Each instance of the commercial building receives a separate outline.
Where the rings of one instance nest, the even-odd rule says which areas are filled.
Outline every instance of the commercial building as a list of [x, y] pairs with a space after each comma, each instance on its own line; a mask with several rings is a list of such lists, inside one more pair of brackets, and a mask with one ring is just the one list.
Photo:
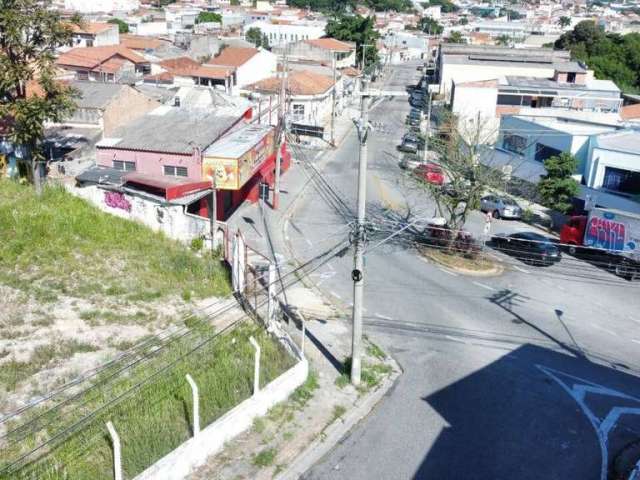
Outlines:
[[300, 21], [296, 22], [281, 20], [273, 20], [271, 21], [258, 21], [246, 24], [243, 28], [244, 35], [251, 28], [259, 28], [262, 34], [266, 35], [271, 46], [282, 46], [294, 42], [317, 39], [325, 36], [326, 21]]

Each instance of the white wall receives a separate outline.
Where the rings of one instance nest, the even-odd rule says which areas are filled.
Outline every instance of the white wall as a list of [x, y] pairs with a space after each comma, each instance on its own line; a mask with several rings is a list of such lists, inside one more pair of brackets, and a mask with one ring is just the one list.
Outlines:
[[605, 168], [610, 167], [636, 172], [640, 172], [640, 156], [634, 154], [609, 150], [595, 146], [592, 151], [591, 158], [587, 166], [585, 173], [585, 178], [587, 182], [587, 186], [594, 188], [601, 188], [604, 180]]
[[451, 64], [445, 63], [441, 69], [440, 92], [445, 94], [448, 101], [450, 97], [452, 81], [457, 83], [495, 79], [501, 76], [526, 76], [538, 78], [552, 78], [555, 70], [550, 66], [545, 68], [537, 67], [518, 66], [476, 65]]
[[164, 35], [168, 33], [167, 23], [163, 21], [161, 22], [141, 22], [133, 24], [129, 24], [131, 32], [132, 33], [137, 35], [146, 36]]
[[479, 133], [481, 143], [493, 143], [497, 138], [500, 124], [499, 120], [496, 116], [496, 107], [498, 91], [497, 87], [493, 88], [464, 86], [459, 84], [454, 90], [454, 94], [452, 98], [452, 111], [458, 118], [458, 126], [459, 130], [467, 141], [474, 142], [473, 137]]
[[[330, 92], [325, 95], [309, 96], [294, 96], [290, 98], [289, 117], [293, 123], [301, 123], [311, 125], [328, 126], [332, 107], [332, 97]], [[301, 117], [294, 114], [294, 105], [304, 105], [304, 116]]]
[[117, 11], [128, 12], [136, 10], [140, 7], [140, 0], [65, 0], [64, 5], [66, 10], [73, 10], [82, 13], [112, 12]]
[[263, 34], [267, 35], [270, 45], [275, 46], [280, 46], [292, 42], [296, 42], [301, 40], [316, 39], [323, 37], [325, 33], [326, 22], [317, 22], [313, 24], [305, 24], [295, 25], [289, 24], [285, 25], [279, 24], [273, 24], [266, 22], [258, 21], [244, 26], [243, 31], [244, 35], [251, 28], [255, 27], [260, 29]]
[[261, 50], [243, 65], [236, 70], [236, 74], [237, 84], [234, 88], [239, 89], [247, 85], [275, 75], [277, 71], [277, 56], [274, 54], [266, 50]]

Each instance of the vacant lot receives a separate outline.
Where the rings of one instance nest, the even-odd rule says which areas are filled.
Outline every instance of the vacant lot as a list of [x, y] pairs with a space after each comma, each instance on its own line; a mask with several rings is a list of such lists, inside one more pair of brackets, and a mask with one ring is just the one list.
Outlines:
[[0, 342], [0, 417], [74, 377], [79, 373], [107, 360], [159, 330], [183, 325], [184, 316], [230, 292], [226, 273], [217, 259], [196, 254], [184, 246], [142, 226], [104, 213], [59, 188], [47, 188], [42, 198], [35, 198], [31, 187], [0, 179]]

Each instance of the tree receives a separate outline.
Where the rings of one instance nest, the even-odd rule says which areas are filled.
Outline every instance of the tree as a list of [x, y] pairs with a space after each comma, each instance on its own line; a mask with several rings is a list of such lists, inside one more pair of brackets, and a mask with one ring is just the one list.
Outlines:
[[376, 47], [376, 41], [380, 36], [374, 28], [375, 23], [373, 17], [363, 17], [359, 15], [355, 15], [349, 16], [343, 15], [329, 20], [326, 27], [326, 32], [327, 36], [343, 41], [356, 42], [356, 47], [357, 61], [362, 67], [362, 52], [364, 47], [366, 67], [369, 67], [378, 63], [378, 51]]
[[423, 17], [419, 20], [418, 27], [423, 32], [433, 35], [441, 35], [444, 29], [437, 21], [430, 17]]
[[467, 25], [468, 23], [469, 22], [467, 17], [465, 16], [464, 16], [460, 18], [458, 24], [461, 25]]
[[452, 13], [458, 11], [459, 7], [457, 6], [449, 0], [430, 0], [429, 2], [421, 3], [424, 8], [428, 8], [430, 6], [437, 6], [437, 5], [441, 6], [441, 12], [446, 13]]
[[62, 22], [59, 13], [51, 8], [50, 1], [38, 0], [0, 0], [0, 99], [0, 118], [9, 124], [9, 135], [12, 142], [24, 149], [30, 166], [37, 194], [41, 194], [41, 168], [44, 158], [40, 148], [43, 137], [45, 123], [60, 121], [71, 113], [75, 107], [73, 90], [55, 81], [54, 55], [57, 48], [70, 43], [72, 36], [72, 31], [68, 23]]
[[508, 35], [504, 34], [502, 34], [496, 38], [496, 44], [499, 45], [506, 46], [510, 45], [511, 41], [511, 39]]
[[445, 42], [448, 43], [464, 44], [466, 41], [463, 37], [461, 33], [458, 31], [452, 31], [446, 39]]
[[571, 25], [571, 18], [567, 16], [561, 16], [558, 21], [558, 24], [563, 28], [567, 27]]
[[219, 13], [203, 11], [198, 14], [195, 22], [196, 24], [203, 23], [222, 23], [222, 17]]
[[118, 25], [118, 29], [120, 34], [125, 34], [129, 33], [129, 27], [127, 23], [117, 18], [113, 18], [109, 20], [108, 19], [108, 23]]
[[253, 27], [248, 29], [245, 36], [246, 40], [253, 44], [257, 47], [261, 47], [266, 49], [270, 49], [269, 41], [267, 36], [257, 27]]
[[544, 165], [547, 172], [538, 183], [537, 188], [545, 206], [562, 213], [568, 213], [572, 207], [572, 200], [578, 193], [579, 189], [579, 185], [572, 177], [576, 170], [578, 163], [576, 158], [569, 153], [564, 152], [559, 155], [550, 157], [544, 161]]
[[[439, 213], [446, 221], [447, 227], [456, 232], [463, 228], [470, 212], [479, 209], [480, 200], [487, 190], [494, 188], [499, 188], [502, 184], [503, 175], [501, 171], [489, 168], [479, 162], [486, 149], [482, 146], [490, 140], [491, 136], [483, 124], [474, 122], [464, 129], [460, 126], [457, 118], [450, 114], [442, 123], [441, 136], [432, 139], [430, 145], [437, 158], [436, 162], [442, 169], [448, 182], [445, 188], [439, 185], [423, 182], [424, 186], [428, 189], [435, 202]], [[455, 234], [451, 238], [451, 247], [456, 239]]]

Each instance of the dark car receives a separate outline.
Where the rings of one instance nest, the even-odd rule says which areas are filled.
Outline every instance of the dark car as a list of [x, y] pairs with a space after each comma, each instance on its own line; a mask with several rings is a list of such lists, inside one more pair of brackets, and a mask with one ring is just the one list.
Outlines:
[[561, 253], [559, 247], [548, 238], [535, 232], [521, 232], [509, 235], [499, 234], [491, 238], [494, 247], [524, 262], [536, 265], [551, 265], [561, 260]]

